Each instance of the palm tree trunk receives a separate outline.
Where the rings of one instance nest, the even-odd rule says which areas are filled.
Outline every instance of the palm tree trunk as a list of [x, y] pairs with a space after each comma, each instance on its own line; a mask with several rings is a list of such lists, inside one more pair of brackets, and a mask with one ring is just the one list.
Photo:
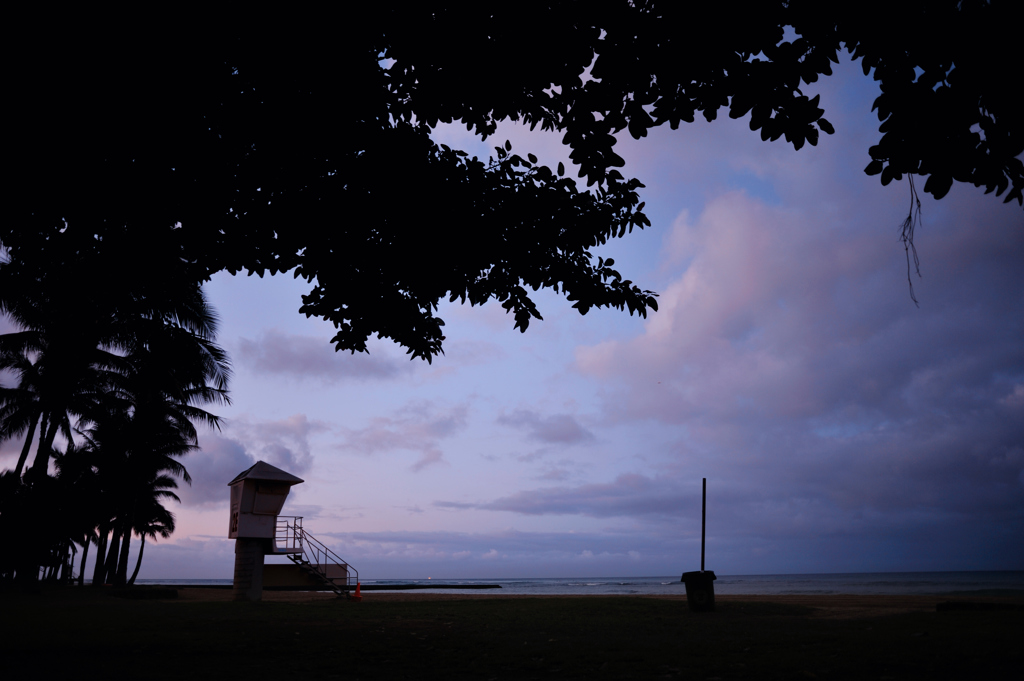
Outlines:
[[127, 566], [129, 557], [130, 543], [132, 535], [131, 526], [131, 522], [125, 522], [126, 531], [123, 537], [114, 582], [115, 586], [125, 586], [127, 578]]
[[52, 449], [52, 444], [59, 428], [59, 418], [55, 413], [52, 419], [44, 419], [44, 427], [40, 432], [41, 437], [34, 461], [30, 471], [33, 476], [38, 476], [42, 477], [46, 475], [49, 461]]
[[140, 569], [142, 560], [146, 537], [143, 533], [141, 539], [140, 548], [136, 565], [132, 575], [126, 584], [130, 586], [134, 584]]
[[116, 575], [117, 559], [119, 555], [120, 543], [122, 538], [121, 525], [119, 522], [115, 526], [111, 537], [107, 555], [104, 565], [105, 578], [105, 582], [112, 582]]
[[65, 569], [61, 576], [61, 584], [66, 585], [72, 584], [74, 580], [74, 565], [78, 550], [74, 540], [68, 540], [69, 552], [66, 558]]
[[30, 477], [31, 473], [37, 468], [37, 464], [43, 449], [43, 444], [46, 438], [49, 422], [49, 416], [48, 412], [42, 411], [40, 419], [39, 436], [35, 456], [33, 460], [33, 464], [26, 471], [26, 477]]
[[122, 586], [126, 585], [127, 577], [127, 571], [131, 538], [133, 529], [137, 504], [137, 496], [132, 502], [130, 515], [123, 520], [123, 529], [124, 527], [123, 541], [118, 562], [116, 575], [114, 583], [118, 586]]
[[101, 526], [97, 542], [97, 552], [92, 581], [92, 586], [99, 586], [103, 584], [105, 579], [104, 562], [104, 558], [108, 542], [109, 528], [105, 525]]
[[65, 548], [62, 541], [57, 549], [51, 549], [47, 558], [50, 564], [46, 571], [45, 581], [55, 581], [57, 577], [59, 568], [63, 565], [64, 561], [63, 550]]
[[[59, 582], [64, 574], [67, 561], [67, 547], [66, 543], [62, 541], [59, 550], [55, 552], [54, 559], [54, 563], [51, 574], [52, 575], [51, 579]], [[59, 564], [58, 561], [58, 555], [59, 557]]]
[[15, 475], [20, 477], [34, 438], [36, 428], [39, 421], [39, 414], [37, 413], [33, 419], [29, 428], [24, 445], [15, 470]]
[[58, 578], [58, 582], [62, 584], [67, 584], [71, 582], [73, 577], [73, 566], [75, 557], [77, 553], [77, 548], [73, 541], [68, 540], [65, 546], [63, 560]]
[[78, 586], [80, 587], [84, 586], [84, 579], [86, 568], [86, 564], [90, 546], [91, 544], [91, 539], [87, 534], [85, 540], [83, 547], [83, 553], [80, 566], [80, 570], [78, 578]]

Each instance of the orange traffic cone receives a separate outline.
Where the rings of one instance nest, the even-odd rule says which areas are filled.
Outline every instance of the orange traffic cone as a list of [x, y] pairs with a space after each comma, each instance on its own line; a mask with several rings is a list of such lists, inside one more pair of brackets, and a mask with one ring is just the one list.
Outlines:
[[351, 600], [360, 601], [362, 600], [361, 591], [361, 583], [357, 582], [357, 585], [355, 593], [351, 598]]

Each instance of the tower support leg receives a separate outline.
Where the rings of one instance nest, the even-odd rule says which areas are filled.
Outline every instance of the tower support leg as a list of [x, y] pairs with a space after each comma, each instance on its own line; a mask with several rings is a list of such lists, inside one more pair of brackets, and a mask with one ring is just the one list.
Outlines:
[[233, 600], [240, 601], [258, 601], [262, 599], [265, 546], [266, 541], [262, 539], [244, 538], [237, 538], [235, 548], [235, 559], [233, 583]]

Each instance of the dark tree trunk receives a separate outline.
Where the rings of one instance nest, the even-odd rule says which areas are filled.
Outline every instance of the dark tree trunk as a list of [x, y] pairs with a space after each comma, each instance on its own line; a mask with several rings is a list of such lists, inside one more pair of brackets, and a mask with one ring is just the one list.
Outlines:
[[74, 576], [73, 569], [74, 560], [77, 553], [77, 548], [74, 542], [69, 540], [65, 545], [64, 558], [58, 580], [62, 584], [68, 584], [72, 582]]
[[67, 545], [63, 540], [60, 544], [60, 548], [54, 553], [53, 560], [53, 565], [51, 569], [51, 580], [59, 582], [65, 573], [65, 567], [67, 563]]
[[65, 565], [65, 569], [61, 576], [61, 583], [67, 585], [73, 583], [74, 577], [74, 565], [78, 551], [76, 543], [69, 539], [68, 544], [69, 551], [66, 558]]
[[130, 522], [126, 522], [125, 525], [126, 530], [122, 539], [122, 544], [120, 550], [114, 582], [115, 586], [125, 586], [127, 579], [127, 566], [129, 557], [130, 543], [132, 534]]
[[57, 549], [52, 552], [50, 560], [51, 564], [48, 575], [49, 581], [58, 581], [61, 573], [67, 561], [67, 545], [65, 541], [60, 541]]
[[90, 538], [87, 534], [83, 547], [83, 553], [80, 565], [80, 571], [78, 577], [78, 586], [80, 587], [84, 586], [84, 579], [87, 559], [91, 542]]
[[38, 413], [32, 421], [26, 437], [26, 440], [19, 458], [15, 471], [15, 475], [20, 477], [34, 438], [35, 432], [39, 419]]
[[48, 414], [44, 414], [42, 418], [42, 426], [40, 429], [40, 437], [35, 458], [29, 473], [32, 477], [42, 477], [46, 475], [50, 456], [50, 450], [60, 422], [55, 418], [51, 421]]
[[116, 575], [117, 560], [119, 555], [120, 544], [122, 537], [120, 522], [114, 526], [107, 555], [104, 565], [105, 579], [105, 583], [111, 583]]
[[124, 519], [122, 525], [123, 531], [122, 544], [116, 569], [116, 575], [113, 583], [118, 586], [122, 586], [126, 585], [130, 545], [134, 523], [136, 500], [133, 500], [130, 514]]
[[126, 584], [130, 586], [134, 584], [140, 569], [142, 560], [146, 537], [142, 534], [137, 562], [132, 575]]
[[103, 584], [106, 576], [105, 570], [104, 557], [108, 542], [109, 528], [103, 525], [100, 530], [99, 536], [97, 542], [97, 553], [92, 582], [92, 586], [99, 586]]

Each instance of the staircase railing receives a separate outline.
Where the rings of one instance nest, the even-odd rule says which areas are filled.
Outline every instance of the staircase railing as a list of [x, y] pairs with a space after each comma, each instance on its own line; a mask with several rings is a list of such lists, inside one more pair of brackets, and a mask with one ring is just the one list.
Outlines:
[[[346, 591], [356, 586], [359, 582], [358, 571], [330, 549], [302, 528], [302, 517], [294, 517], [278, 516], [275, 537], [275, 551], [289, 554], [289, 558], [314, 572], [325, 582]], [[297, 554], [302, 554], [300, 560]]]
[[[353, 588], [359, 581], [358, 571], [323, 544], [307, 532], [302, 531], [303, 539], [303, 556], [313, 569], [329, 582], [343, 588]], [[331, 566], [336, 566], [342, 568], [344, 572], [344, 578], [332, 574]]]
[[298, 517], [278, 516], [276, 522], [274, 545], [274, 552], [287, 553], [301, 552], [303, 547], [303, 536], [302, 521], [303, 517]]

